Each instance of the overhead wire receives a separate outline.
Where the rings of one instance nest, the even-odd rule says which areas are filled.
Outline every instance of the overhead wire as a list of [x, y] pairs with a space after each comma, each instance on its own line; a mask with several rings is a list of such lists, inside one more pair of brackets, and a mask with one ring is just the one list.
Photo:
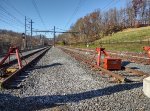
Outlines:
[[111, 2], [107, 2], [109, 3], [105, 5], [101, 10], [101, 11], [105, 9], [112, 4], [114, 0], [109, 1]]
[[46, 29], [46, 26], [39, 11], [39, 9], [35, 0], [32, 0], [32, 3], [39, 17], [41, 22]]
[[0, 3], [0, 13], [1, 11], [0, 15], [1, 17], [0, 21], [14, 28], [15, 27], [16, 29], [20, 29], [18, 28], [21, 27], [24, 25], [18, 18], [13, 15], [7, 10], [5, 10], [9, 8], [8, 7], [4, 7], [4, 4], [3, 7]]
[[13, 15], [8, 11], [0, 4], [0, 7], [1, 11], [2, 11], [11, 17], [21, 25], [25, 26], [23, 25], [25, 24], [21, 22], [18, 18]]
[[0, 18], [0, 21], [14, 28], [15, 27], [18, 29], [17, 27], [6, 21]]
[[[1, 10], [3, 13], [0, 14], [1, 15], [4, 15], [0, 17], [4, 18], [5, 22], [6, 20], [10, 22], [15, 23], [15, 25], [14, 26], [19, 26], [20, 27], [24, 26], [24, 23], [21, 22], [17, 17], [15, 17], [14, 15], [10, 14], [11, 13], [6, 10], [7, 8], [6, 7], [4, 7], [4, 5], [3, 5], [3, 8], [1, 6], [2, 10]], [[18, 14], [21, 15], [22, 17], [25, 17], [25, 15], [19, 10], [12, 3], [8, 2], [8, 0], [3, 0], [3, 2], [5, 4], [5, 6], [7, 6], [8, 8], [10, 8], [19, 14]], [[20, 26], [19, 24], [21, 24]], [[29, 28], [29, 26], [27, 26]], [[7, 14], [5, 15], [5, 14]], [[3, 17], [3, 16], [5, 16]], [[5, 8], [5, 9], [4, 9]], [[5, 14], [4, 13], [5, 13]], [[7, 16], [7, 17], [6, 17]], [[5, 18], [4, 17], [5, 17]], [[28, 17], [29, 18], [29, 17]]]
[[[0, 17], [0, 18], [10, 23], [11, 22], [15, 22], [13, 20], [9, 18], [5, 18], [5, 14], [4, 16], [1, 12]], [[18, 24], [15, 24], [15, 26], [17, 26], [22, 27]]]
[[[81, 6], [82, 0], [79, 0], [78, 4], [76, 8], [70, 18], [65, 26], [65, 29], [71, 21], [78, 11]], [[102, 10], [106, 9], [108, 6], [112, 4], [114, 0], [111, 0], [108, 4], [103, 7]]]
[[14, 10], [19, 14], [24, 17], [25, 15], [17, 9], [14, 5], [9, 2], [5, 0], [2, 0], [6, 5], [10, 7]]
[[0, 21], [7, 24], [12, 26], [13, 25], [8, 22], [0, 18]]
[[66, 32], [68, 31], [57, 27], [55, 28], [59, 30], [66, 31]]
[[14, 26], [18, 27], [22, 27], [22, 25], [21, 25], [13, 19], [8, 15], [7, 15], [3, 12], [1, 12], [0, 15], [1, 19], [2, 19], [10, 23], [11, 25], [11, 23], [16, 24]]
[[[109, 6], [113, 5], [115, 3], [114, 1], [115, 1], [115, 0], [111, 0], [109, 3], [105, 5], [101, 10], [101, 12], [102, 10], [104, 11], [105, 10], [109, 8]], [[118, 1], [117, 3], [119, 3]], [[117, 1], [117, 0], [116, 0]]]
[[76, 8], [75, 9], [73, 13], [66, 24], [65, 27], [66, 28], [72, 20], [75, 15], [76, 15], [80, 8], [83, 1], [81, 0], [79, 0], [79, 1]]

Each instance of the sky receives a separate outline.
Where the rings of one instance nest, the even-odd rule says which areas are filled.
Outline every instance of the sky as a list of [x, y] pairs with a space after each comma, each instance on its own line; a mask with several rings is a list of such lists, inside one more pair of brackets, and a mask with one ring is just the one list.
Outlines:
[[[120, 8], [125, 7], [127, 0], [0, 0], [0, 29], [5, 29], [10, 30], [21, 33], [24, 33], [25, 27], [24, 29], [25, 19], [25, 15], [27, 18], [27, 23], [29, 28], [28, 29], [27, 34], [30, 34], [30, 24], [31, 18], [34, 23], [33, 24], [33, 30], [53, 30], [54, 25], [56, 27], [56, 31], [61, 31], [68, 30], [72, 24], [74, 24], [79, 18], [83, 17], [91, 12], [95, 10], [100, 9], [103, 11], [107, 11], [108, 9], [116, 7], [116, 8]], [[53, 37], [52, 33], [35, 33], [34, 31], [33, 35], [40, 34], [46, 34], [47, 37], [51, 38]]]

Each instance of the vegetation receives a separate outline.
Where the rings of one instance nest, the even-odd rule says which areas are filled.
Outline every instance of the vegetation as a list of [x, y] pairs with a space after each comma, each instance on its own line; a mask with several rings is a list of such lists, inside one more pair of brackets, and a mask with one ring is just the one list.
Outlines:
[[[73, 25], [71, 27], [69, 31], [72, 32], [80, 32], [77, 34], [78, 33], [66, 34], [62, 34], [57, 37], [57, 41], [65, 43], [65, 45], [69, 44], [70, 45], [77, 44], [82, 47], [82, 46], [86, 46], [84, 45], [92, 43], [90, 46], [94, 47], [98, 45], [100, 45], [99, 42], [112, 41], [117, 41], [121, 42], [130, 41], [138, 42], [139, 41], [148, 39], [150, 34], [150, 30], [149, 32], [150, 27], [144, 27], [150, 25], [150, 2], [147, 1], [149, 0], [133, 0], [129, 2], [128, 2], [125, 8], [117, 9], [116, 8], [103, 12], [101, 10], [97, 10], [81, 18]], [[123, 44], [118, 45], [116, 44], [115, 50], [122, 50], [122, 48], [120, 48]], [[115, 49], [110, 46], [109, 50], [110, 49]], [[130, 47], [130, 43], [129, 45], [125, 45]], [[139, 28], [139, 27], [143, 27], [144, 28]], [[133, 51], [135, 50], [130, 50]]]
[[[150, 45], [150, 26], [147, 27], [127, 29], [120, 32], [118, 32], [110, 36], [106, 36], [101, 39], [91, 43], [89, 46], [89, 48], [103, 47], [104, 47], [108, 50], [124, 51], [141, 52], [143, 51], [142, 47], [148, 45]], [[73, 46], [83, 48], [87, 47], [86, 46], [85, 44], [81, 44], [79, 45], [71, 45]]]
[[150, 39], [150, 26], [146, 27], [138, 28], [127, 29], [123, 31], [118, 32], [109, 36], [106, 36], [99, 40], [95, 41], [95, 43], [104, 42], [132, 42], [130, 41], [135, 42], [142, 41], [146, 41], [150, 40], [149, 37]]
[[[7, 51], [10, 46], [16, 46], [20, 48], [18, 49], [24, 49], [23, 39], [24, 39], [23, 35], [20, 33], [15, 32], [6, 30], [0, 30], [0, 56], [2, 53], [6, 53]], [[49, 40], [42, 36], [43, 37], [39, 36], [35, 36], [31, 38], [30, 36], [25, 37], [28, 39], [26, 39], [27, 41], [27, 45], [28, 47], [26, 48], [33, 48], [39, 46], [48, 44]]]

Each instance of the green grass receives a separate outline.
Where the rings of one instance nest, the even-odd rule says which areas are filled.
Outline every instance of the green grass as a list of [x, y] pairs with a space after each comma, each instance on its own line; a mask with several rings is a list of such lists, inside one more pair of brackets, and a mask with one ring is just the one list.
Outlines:
[[137, 28], [127, 29], [125, 30], [114, 34], [110, 36], [106, 36], [99, 40], [95, 41], [95, 43], [103, 42], [108, 41], [112, 42], [119, 41], [119, 42], [132, 41], [147, 40], [150, 38], [150, 26], [148, 27]]
[[122, 51], [135, 52], [143, 52], [143, 46], [147, 46], [149, 44], [141, 43], [143, 44], [138, 43], [135, 43], [131, 44], [116, 44], [118, 45], [114, 44], [115, 45], [109, 44], [105, 44], [101, 46], [105, 47], [107, 50], [118, 51]]
[[[133, 28], [127, 29], [117, 33], [113, 34], [112, 35], [103, 37], [103, 38], [96, 41], [92, 43], [89, 47], [90, 48], [102, 47], [106, 48], [106, 50], [118, 51], [122, 51], [137, 52], [143, 52], [143, 46], [149, 46], [150, 44], [150, 26], [146, 27], [138, 28]], [[77, 45], [73, 47], [86, 48], [86, 45], [80, 44], [79, 43], [77, 47]], [[101, 44], [101, 42], [108, 42], [106, 43], [111, 42], [109, 43], [116, 42], [113, 44]], [[119, 42], [131, 42], [131, 41], [136, 43], [116, 43]], [[144, 42], [139, 42], [139, 41], [143, 41]]]

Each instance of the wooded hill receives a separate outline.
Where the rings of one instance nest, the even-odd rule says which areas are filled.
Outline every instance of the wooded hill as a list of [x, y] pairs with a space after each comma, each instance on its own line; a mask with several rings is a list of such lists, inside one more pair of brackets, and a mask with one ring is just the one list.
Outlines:
[[58, 35], [57, 40], [58, 43], [65, 44], [69, 44], [82, 43], [87, 44], [94, 41], [102, 38], [109, 35], [110, 36], [115, 33], [119, 31], [121, 31], [128, 28], [132, 28], [136, 27], [136, 28], [150, 25], [150, 1], [148, 0], [131, 0], [131, 1], [127, 3], [125, 8], [117, 9], [116, 8], [110, 9], [107, 11], [96, 10], [77, 20], [77, 22], [73, 25], [71, 27], [69, 31], [72, 32], [80, 32], [77, 34], [64, 34]]
[[[0, 53], [4, 52], [1, 50], [6, 49], [7, 49], [11, 46], [16, 46], [23, 50], [22, 47], [23, 49], [23, 39], [25, 39], [21, 33], [13, 32], [14, 31], [4, 30], [0, 29], [0, 51], [1, 51]], [[48, 40], [45, 36], [41, 35], [42, 36], [38, 35], [37, 36], [33, 36], [33, 37], [28, 36], [26, 37], [27, 39], [27, 45], [28, 47], [26, 48], [33, 48], [39, 46], [48, 44], [49, 41]]]

